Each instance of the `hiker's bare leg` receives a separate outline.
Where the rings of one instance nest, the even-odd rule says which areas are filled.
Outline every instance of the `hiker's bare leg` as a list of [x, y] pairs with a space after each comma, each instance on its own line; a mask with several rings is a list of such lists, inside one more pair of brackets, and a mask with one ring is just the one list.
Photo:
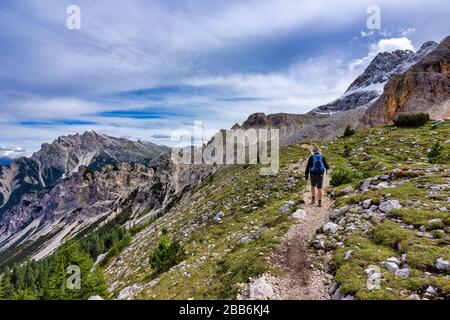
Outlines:
[[311, 186], [311, 204], [314, 204], [315, 202], [315, 196], [316, 198], [315, 193], [315, 187], [313, 186]]
[[320, 188], [317, 193], [318, 193], [318, 199], [320, 203], [322, 200], [323, 194], [323, 190]]

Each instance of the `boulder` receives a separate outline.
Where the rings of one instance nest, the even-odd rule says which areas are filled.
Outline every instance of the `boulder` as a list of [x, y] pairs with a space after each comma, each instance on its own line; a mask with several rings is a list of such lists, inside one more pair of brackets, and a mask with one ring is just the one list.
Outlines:
[[221, 222], [225, 215], [225, 213], [221, 211], [213, 218], [213, 221], [217, 223]]
[[294, 219], [299, 219], [297, 220], [305, 219], [307, 216], [306, 211], [301, 209], [299, 209], [294, 213], [293, 213], [291, 217]]
[[346, 252], [344, 258], [344, 260], [349, 260], [353, 252], [353, 250], [349, 250], [347, 251]]
[[437, 218], [435, 219], [429, 220], [428, 223], [430, 225], [441, 225], [443, 222], [442, 218]]
[[119, 294], [117, 298], [119, 300], [131, 300], [137, 291], [139, 291], [140, 287], [138, 284], [135, 284], [135, 285], [128, 287], [122, 290]]
[[98, 296], [92, 296], [87, 299], [89, 300], [104, 300], [102, 297], [97, 295]]
[[364, 192], [369, 190], [370, 187], [372, 183], [372, 180], [370, 179], [366, 179], [368, 180], [365, 180], [362, 184], [359, 189]]
[[364, 200], [362, 204], [362, 207], [365, 209], [369, 209], [371, 206], [373, 200], [371, 199], [366, 199], [368, 200]]
[[390, 185], [386, 182], [382, 182], [378, 184], [374, 187], [377, 189], [384, 189], [388, 187]]
[[413, 294], [409, 296], [409, 300], [421, 300], [419, 295], [417, 294]]
[[250, 300], [266, 300], [272, 298], [274, 294], [272, 286], [268, 283], [264, 276], [252, 282], [249, 286], [249, 296]]
[[437, 290], [433, 287], [432, 286], [428, 286], [428, 288], [426, 290], [426, 294], [430, 295], [434, 295], [437, 294]]
[[259, 234], [257, 232], [253, 232], [248, 235], [244, 237], [242, 237], [239, 241], [240, 244], [245, 244], [250, 242], [254, 239], [258, 237]]
[[387, 262], [394, 263], [398, 266], [400, 266], [401, 262], [398, 258], [394, 257], [390, 257], [392, 258], [389, 258], [385, 261]]
[[290, 209], [291, 207], [295, 205], [295, 202], [294, 201], [290, 201], [288, 202], [281, 207], [280, 207], [279, 211], [283, 213], [287, 213]]
[[332, 296], [332, 300], [342, 300], [342, 295], [339, 287], [334, 293]]
[[333, 234], [335, 234], [338, 230], [339, 226], [337, 224], [330, 222], [329, 222], [325, 224], [322, 229], [325, 232], [329, 232]]
[[341, 194], [345, 195], [352, 194], [350, 193], [354, 192], [354, 188], [351, 186], [349, 186], [347, 187], [342, 190], [341, 189]]
[[436, 261], [435, 265], [437, 269], [442, 270], [444, 270], [450, 272], [450, 265], [449, 260], [445, 260], [442, 258], [438, 258]]
[[397, 264], [392, 262], [383, 262], [384, 266], [389, 270], [387, 271], [394, 272], [395, 272], [399, 270], [399, 268]]
[[400, 269], [395, 272], [395, 275], [402, 278], [408, 278], [410, 275], [410, 269], [407, 267]]
[[344, 206], [338, 209], [333, 210], [330, 214], [330, 219], [336, 220], [337, 219], [345, 215], [345, 214], [348, 210], [348, 206]]
[[397, 200], [387, 200], [389, 201], [382, 202], [379, 206], [379, 208], [382, 212], [387, 213], [395, 209], [399, 209], [403, 207], [402, 206]]

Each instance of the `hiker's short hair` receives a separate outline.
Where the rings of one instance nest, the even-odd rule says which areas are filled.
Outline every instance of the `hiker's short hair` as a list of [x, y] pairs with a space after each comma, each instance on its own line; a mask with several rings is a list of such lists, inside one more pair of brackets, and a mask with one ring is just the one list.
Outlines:
[[315, 152], [320, 152], [320, 148], [317, 146], [313, 146], [312, 151]]

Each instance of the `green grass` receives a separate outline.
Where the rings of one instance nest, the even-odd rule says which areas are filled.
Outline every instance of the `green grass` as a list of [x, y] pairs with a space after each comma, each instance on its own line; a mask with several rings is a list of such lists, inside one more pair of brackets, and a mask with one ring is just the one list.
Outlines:
[[[180, 265], [162, 274], [155, 285], [139, 294], [138, 299], [234, 299], [239, 289], [239, 284], [248, 282], [250, 278], [259, 276], [268, 271], [276, 274], [277, 270], [271, 270], [267, 261], [278, 241], [279, 237], [286, 233], [292, 223], [288, 214], [281, 213], [279, 208], [288, 201], [293, 200], [300, 203], [300, 195], [306, 184], [302, 172], [291, 171], [289, 166], [305, 159], [309, 152], [297, 145], [283, 148], [280, 155], [280, 173], [276, 176], [260, 176], [258, 166], [235, 165], [223, 168], [192, 191], [192, 195], [173, 207], [166, 215], [167, 220], [163, 223], [157, 220], [141, 233], [146, 232], [158, 225], [157, 229], [166, 228], [172, 238], [182, 239], [184, 231], [195, 225], [183, 243], [186, 253], [186, 260]], [[125, 286], [140, 282], [146, 283], [153, 279], [154, 270], [143, 259], [153, 251], [157, 243], [156, 229], [150, 239], [146, 240], [145, 247], [135, 247], [143, 253], [139, 259], [129, 258], [130, 268], [136, 268], [136, 272], [125, 275], [124, 284], [118, 290], [114, 291], [113, 296]], [[220, 224], [211, 220], [220, 210], [226, 213]], [[241, 239], [253, 232], [258, 235], [249, 243], [240, 243]]]
[[[448, 208], [449, 181], [450, 175], [446, 170], [448, 162], [446, 156], [450, 150], [450, 145], [445, 143], [450, 137], [450, 122], [446, 121], [443, 125], [433, 126], [429, 123], [419, 129], [409, 128], [397, 128], [390, 126], [360, 131], [352, 136], [334, 141], [324, 146], [327, 159], [335, 170], [350, 172], [367, 172], [374, 176], [379, 176], [395, 172], [394, 179], [403, 183], [393, 188], [354, 193], [344, 197], [339, 191], [350, 185], [357, 189], [363, 179], [349, 179], [345, 184], [328, 190], [329, 193], [336, 192], [335, 205], [339, 208], [345, 205], [357, 205], [368, 198], [373, 199], [372, 204], [376, 205], [388, 199], [397, 199], [404, 208], [391, 211], [383, 222], [370, 221], [375, 224], [368, 232], [344, 235], [344, 247], [335, 249], [330, 265], [335, 275], [335, 280], [344, 295], [349, 294], [364, 300], [380, 299], [384, 300], [407, 299], [413, 293], [422, 294], [430, 284], [438, 290], [438, 294], [446, 299], [450, 298], [450, 282], [444, 271], [435, 269], [436, 258], [450, 259], [450, 214], [439, 209], [444, 207]], [[401, 278], [388, 271], [381, 263], [390, 257], [399, 257], [406, 253], [405, 263], [411, 268], [410, 278]], [[381, 289], [367, 290], [364, 269], [370, 265], [379, 266], [382, 273]], [[417, 234], [422, 226], [433, 235], [433, 239], [421, 238]], [[439, 145], [439, 161], [428, 161], [429, 153], [436, 155], [436, 145]], [[440, 192], [429, 193], [434, 186], [443, 186]], [[429, 220], [441, 218], [442, 223], [429, 224]], [[354, 250], [349, 259], [345, 260], [345, 253], [350, 250]], [[435, 164], [439, 170], [427, 172]], [[414, 226], [414, 231], [405, 226]], [[431, 276], [424, 273], [430, 272]]]

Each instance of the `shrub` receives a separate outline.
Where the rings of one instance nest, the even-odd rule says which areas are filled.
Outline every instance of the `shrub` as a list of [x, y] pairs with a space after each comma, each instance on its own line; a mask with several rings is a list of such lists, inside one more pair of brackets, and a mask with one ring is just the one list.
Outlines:
[[354, 130], [350, 125], [348, 125], [345, 130], [344, 135], [344, 137], [348, 137], [354, 135], [356, 132], [355, 128]]
[[343, 156], [347, 158], [351, 156], [351, 152], [352, 148], [348, 145], [345, 145], [344, 147]]
[[441, 144], [439, 142], [435, 142], [432, 147], [429, 153], [428, 152], [428, 156], [430, 160], [435, 159], [439, 157], [443, 148]]
[[162, 234], [158, 247], [154, 251], [149, 260], [151, 267], [156, 270], [157, 273], [162, 273], [170, 270], [174, 266], [178, 264], [185, 259], [186, 254], [183, 247], [179, 241], [170, 241], [167, 236], [167, 231], [163, 231], [163, 236]]
[[429, 114], [423, 113], [418, 113], [420, 114], [402, 115], [398, 116], [395, 120], [394, 118], [394, 124], [398, 127], [418, 127], [423, 125], [427, 123], [430, 119], [430, 118]]
[[364, 174], [361, 172], [354, 170], [336, 170], [332, 175], [331, 179], [330, 184], [335, 187], [345, 184], [350, 183], [353, 181], [364, 178]]

